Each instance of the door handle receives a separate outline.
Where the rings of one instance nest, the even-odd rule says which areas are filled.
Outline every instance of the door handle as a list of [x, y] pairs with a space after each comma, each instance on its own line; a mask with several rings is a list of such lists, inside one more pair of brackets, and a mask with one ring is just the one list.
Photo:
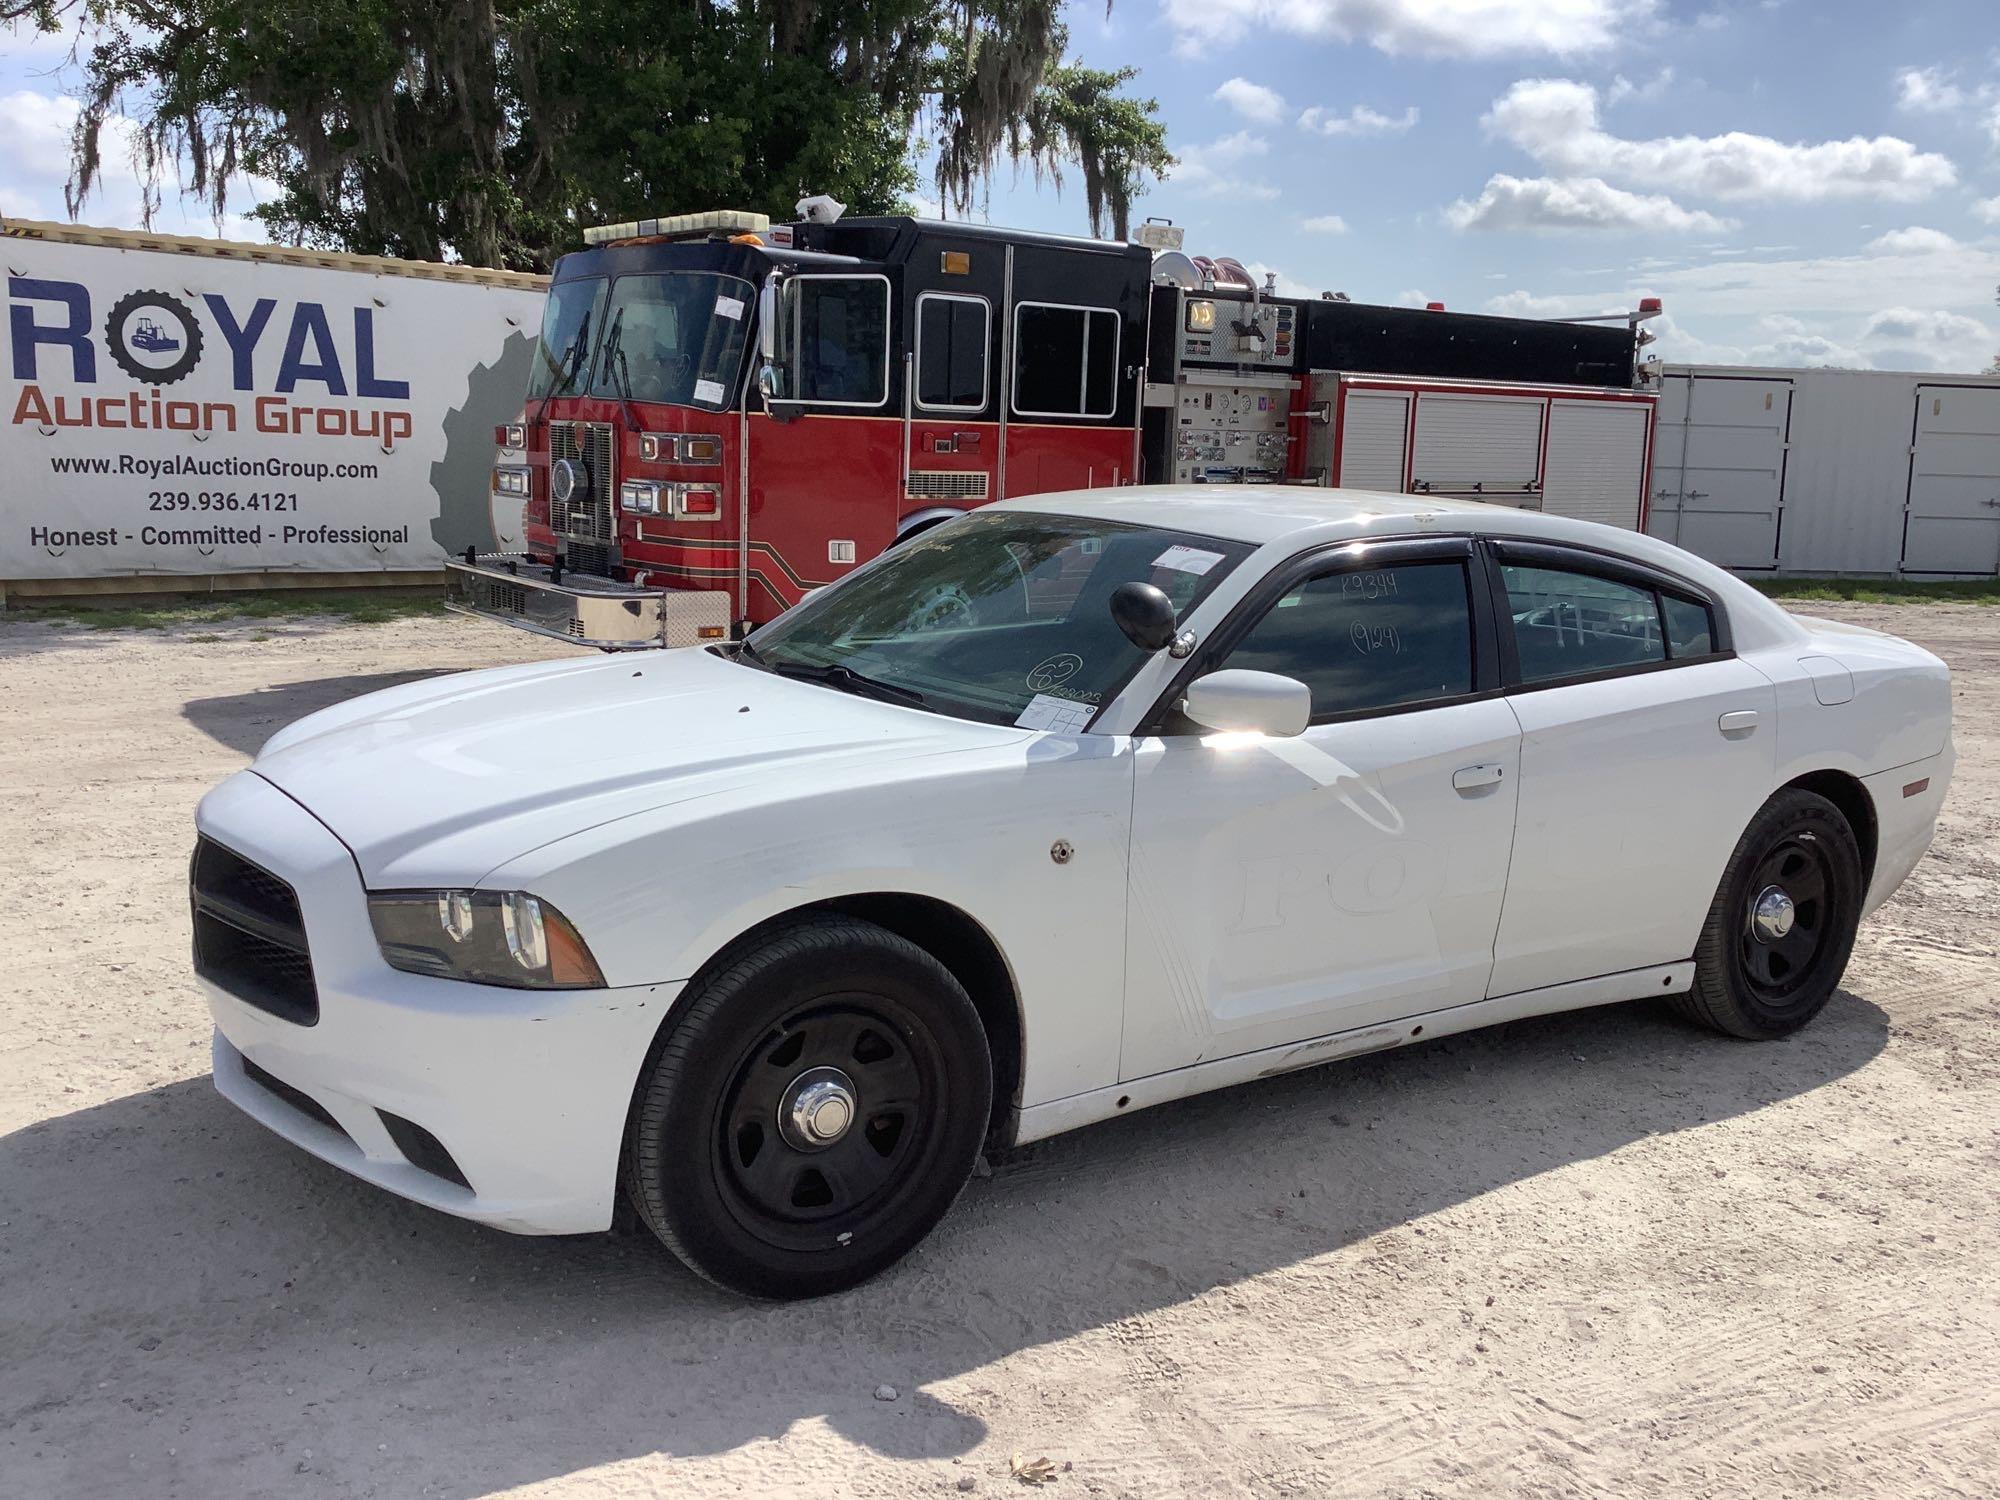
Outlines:
[[1737, 737], [1746, 736], [1754, 731], [1760, 719], [1756, 710], [1740, 710], [1723, 713], [1718, 720], [1718, 728], [1724, 736]]
[[1504, 778], [1504, 766], [1495, 764], [1483, 764], [1462, 768], [1453, 773], [1453, 787], [1462, 792], [1476, 790], [1497, 784]]

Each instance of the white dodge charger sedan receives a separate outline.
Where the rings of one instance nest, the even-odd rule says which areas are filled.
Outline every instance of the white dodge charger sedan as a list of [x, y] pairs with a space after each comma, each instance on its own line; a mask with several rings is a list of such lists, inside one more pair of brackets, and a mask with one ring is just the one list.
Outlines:
[[1208, 1089], [1538, 1013], [1660, 995], [1729, 1037], [1777, 1039], [1806, 1024], [1835, 990], [1863, 916], [1895, 890], [1928, 845], [1953, 762], [1946, 667], [1892, 636], [1790, 616], [1729, 574], [1645, 536], [1483, 504], [1337, 491], [1208, 487], [1060, 494], [985, 507], [890, 552], [734, 645], [488, 670], [384, 691], [302, 719], [202, 802], [191, 874], [195, 965], [213, 1009], [218, 1089], [281, 1136], [373, 1183], [441, 1210], [527, 1234], [605, 1229], [620, 1196], [696, 1272], [745, 1293], [793, 1297], [849, 1286], [897, 1260], [945, 1214], [985, 1146], [1020, 1143]]

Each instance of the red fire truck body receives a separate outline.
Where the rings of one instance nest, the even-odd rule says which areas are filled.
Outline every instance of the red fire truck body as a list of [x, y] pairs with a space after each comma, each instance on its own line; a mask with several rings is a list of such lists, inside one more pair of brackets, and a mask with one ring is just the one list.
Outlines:
[[[1565, 430], [1592, 428], [1569, 468], [1612, 496], [1609, 519], [1640, 526], [1653, 396], [1639, 387], [1637, 318], [1605, 327], [1277, 297], [1230, 262], [1208, 263], [1147, 247], [898, 217], [772, 226], [756, 215], [721, 214], [609, 227], [556, 267], [521, 423], [501, 430], [493, 500], [503, 534], [515, 504], [522, 518], [512, 550], [454, 561], [456, 607], [607, 649], [693, 643], [759, 625], [908, 536], [992, 498], [1146, 482], [1342, 484], [1455, 493], [1555, 508], [1551, 474]], [[1619, 409], [1618, 431], [1598, 431], [1597, 406]]]

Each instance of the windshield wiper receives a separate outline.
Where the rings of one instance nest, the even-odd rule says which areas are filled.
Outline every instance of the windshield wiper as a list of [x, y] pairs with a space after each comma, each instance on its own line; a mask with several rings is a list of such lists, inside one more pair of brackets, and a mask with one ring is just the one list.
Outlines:
[[622, 305], [614, 316], [607, 332], [603, 353], [610, 368], [614, 372], [627, 423], [635, 431], [644, 426], [634, 407], [627, 362], [622, 346], [622, 321], [624, 310]]
[[771, 662], [759, 657], [757, 662], [778, 675], [816, 682], [861, 695], [917, 706], [925, 705], [926, 700], [923, 694], [913, 689], [864, 675], [843, 664], [819, 666], [796, 662]]

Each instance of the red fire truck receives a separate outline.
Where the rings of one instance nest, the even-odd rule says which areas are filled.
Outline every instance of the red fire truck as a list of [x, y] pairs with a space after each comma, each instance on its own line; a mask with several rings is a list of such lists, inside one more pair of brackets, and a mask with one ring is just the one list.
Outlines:
[[1463, 495], [1642, 527], [1655, 402], [1638, 358], [1654, 303], [1606, 322], [1541, 321], [1277, 296], [1234, 261], [1187, 257], [1170, 225], [1145, 225], [1132, 245], [902, 217], [842, 218], [822, 200], [807, 200], [791, 225], [733, 211], [602, 227], [556, 266], [521, 422], [499, 430], [495, 507], [521, 506], [520, 549], [454, 561], [454, 607], [608, 649], [689, 644], [756, 626], [900, 541], [992, 498], [1136, 483], [1299, 483]]

